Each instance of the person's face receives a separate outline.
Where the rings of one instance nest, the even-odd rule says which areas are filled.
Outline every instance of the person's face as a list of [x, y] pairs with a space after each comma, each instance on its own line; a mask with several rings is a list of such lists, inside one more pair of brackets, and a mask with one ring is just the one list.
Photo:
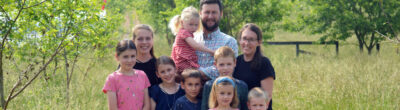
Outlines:
[[143, 29], [140, 29], [136, 31], [136, 38], [134, 40], [135, 45], [137, 48], [137, 50], [139, 54], [144, 53], [150, 53], [150, 51], [153, 47], [153, 37], [151, 31]]
[[218, 27], [219, 22], [222, 15], [222, 13], [219, 9], [219, 5], [217, 4], [205, 4], [203, 5], [202, 6], [202, 10], [200, 11], [201, 21], [204, 28], [209, 31], [212, 31]]
[[128, 49], [124, 51], [118, 56], [116, 56], [117, 62], [118, 60], [122, 69], [131, 69], [135, 66], [136, 60], [136, 50], [132, 49]]
[[170, 64], [160, 64], [157, 69], [157, 75], [160, 79], [161, 78], [162, 81], [166, 83], [173, 83], [175, 82], [175, 78], [176, 72], [175, 67]]
[[196, 98], [196, 97], [199, 93], [202, 86], [201, 84], [201, 80], [200, 78], [196, 78], [190, 77], [184, 80], [186, 81], [182, 84], [182, 88], [185, 90], [186, 96], [187, 96], [191, 98]]
[[254, 97], [250, 99], [248, 103], [249, 110], [266, 110], [268, 108], [268, 104], [265, 100], [264, 98], [258, 97]]
[[234, 96], [234, 87], [231, 85], [218, 85], [218, 87], [216, 89], [216, 93], [217, 93], [216, 97], [217, 97], [218, 106], [230, 106], [230, 102], [231, 103]]
[[230, 57], [219, 57], [221, 58], [217, 58], [215, 64], [216, 67], [218, 71], [220, 76], [232, 76], [234, 69], [236, 65], [236, 62], [234, 58]]
[[185, 21], [182, 21], [182, 27], [186, 30], [192, 33], [193, 33], [198, 29], [199, 25], [199, 18], [191, 18]]
[[242, 36], [241, 34], [239, 45], [240, 43], [241, 50], [244, 55], [254, 55], [256, 51], [257, 46], [260, 46], [261, 42], [261, 39], [260, 42], [257, 38], [257, 34], [249, 29], [245, 29], [242, 33]]

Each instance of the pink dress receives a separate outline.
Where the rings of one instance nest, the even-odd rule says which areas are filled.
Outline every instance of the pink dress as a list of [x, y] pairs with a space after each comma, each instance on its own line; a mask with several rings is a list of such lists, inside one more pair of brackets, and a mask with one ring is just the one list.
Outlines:
[[199, 68], [198, 62], [198, 58], [195, 52], [195, 49], [191, 47], [190, 46], [185, 40], [186, 38], [190, 37], [194, 38], [193, 33], [192, 33], [181, 28], [176, 36], [175, 40], [171, 54], [171, 58], [174, 60], [178, 73], [181, 73], [184, 69], [189, 68], [195, 68], [195, 69]]
[[150, 83], [146, 75], [142, 70], [138, 70], [134, 69], [135, 73], [134, 75], [130, 76], [117, 72], [114, 72], [107, 77], [105, 84], [103, 88], [103, 92], [106, 93], [109, 91], [115, 92], [117, 97], [117, 106], [119, 110], [141, 110], [144, 104], [144, 94], [145, 96], [144, 90], [150, 86]]

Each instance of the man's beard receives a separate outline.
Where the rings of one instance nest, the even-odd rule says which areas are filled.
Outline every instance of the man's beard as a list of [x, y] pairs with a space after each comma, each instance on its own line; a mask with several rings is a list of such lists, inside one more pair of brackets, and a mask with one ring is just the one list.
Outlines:
[[209, 27], [207, 25], [207, 21], [202, 21], [202, 24], [205, 29], [209, 31], [213, 31], [217, 28], [218, 28], [219, 24], [219, 20], [218, 23], [216, 20], [215, 23], [213, 26]]

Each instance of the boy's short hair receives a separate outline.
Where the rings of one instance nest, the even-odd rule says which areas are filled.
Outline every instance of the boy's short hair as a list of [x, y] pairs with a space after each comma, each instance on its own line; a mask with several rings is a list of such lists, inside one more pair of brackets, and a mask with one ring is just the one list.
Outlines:
[[217, 61], [217, 59], [223, 57], [232, 57], [233, 60], [236, 61], [236, 59], [234, 51], [232, 50], [233, 49], [227, 46], [223, 46], [221, 47], [216, 50], [214, 54], [214, 59], [216, 63]]
[[251, 89], [248, 94], [248, 101], [249, 101], [253, 98], [257, 97], [265, 99], [265, 100], [267, 103], [270, 99], [268, 95], [268, 92], [265, 91], [259, 87], [254, 87], [256, 88]]
[[182, 81], [183, 84], [187, 78], [199, 78], [201, 82], [202, 80], [202, 76], [199, 70], [191, 69], [185, 69], [182, 73], [181, 75]]

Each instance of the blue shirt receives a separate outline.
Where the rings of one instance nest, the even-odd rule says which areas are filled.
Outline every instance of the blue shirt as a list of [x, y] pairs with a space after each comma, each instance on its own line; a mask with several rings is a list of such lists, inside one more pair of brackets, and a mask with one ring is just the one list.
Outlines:
[[[204, 44], [204, 46], [212, 50], [216, 50], [221, 47], [223, 46], [227, 46], [233, 49], [235, 56], [238, 56], [238, 45], [236, 39], [220, 31], [219, 27], [217, 30], [213, 32], [208, 34], [207, 37], [204, 37], [203, 32], [196, 33], [194, 34], [194, 38], [196, 41], [197, 42], [201, 44]], [[215, 68], [213, 64], [214, 64], [214, 59], [213, 55], [208, 54], [210, 53], [200, 51], [196, 51], [196, 55], [198, 56], [198, 63], [200, 67], [199, 71], [200, 70], [203, 71], [206, 75], [212, 79], [214, 79], [219, 76], [218, 72]]]
[[193, 103], [188, 100], [186, 96], [181, 96], [183, 97], [178, 98], [175, 103], [174, 108], [173, 110], [200, 110], [201, 108], [201, 99], [198, 99], [197, 103]]
[[150, 88], [149, 93], [150, 97], [153, 99], [156, 104], [156, 106], [155, 110], [172, 110], [173, 107], [175, 102], [177, 99], [185, 94], [184, 90], [180, 87], [179, 86], [179, 90], [175, 93], [173, 94], [169, 94], [163, 91], [159, 86], [160, 85], [155, 85]]

